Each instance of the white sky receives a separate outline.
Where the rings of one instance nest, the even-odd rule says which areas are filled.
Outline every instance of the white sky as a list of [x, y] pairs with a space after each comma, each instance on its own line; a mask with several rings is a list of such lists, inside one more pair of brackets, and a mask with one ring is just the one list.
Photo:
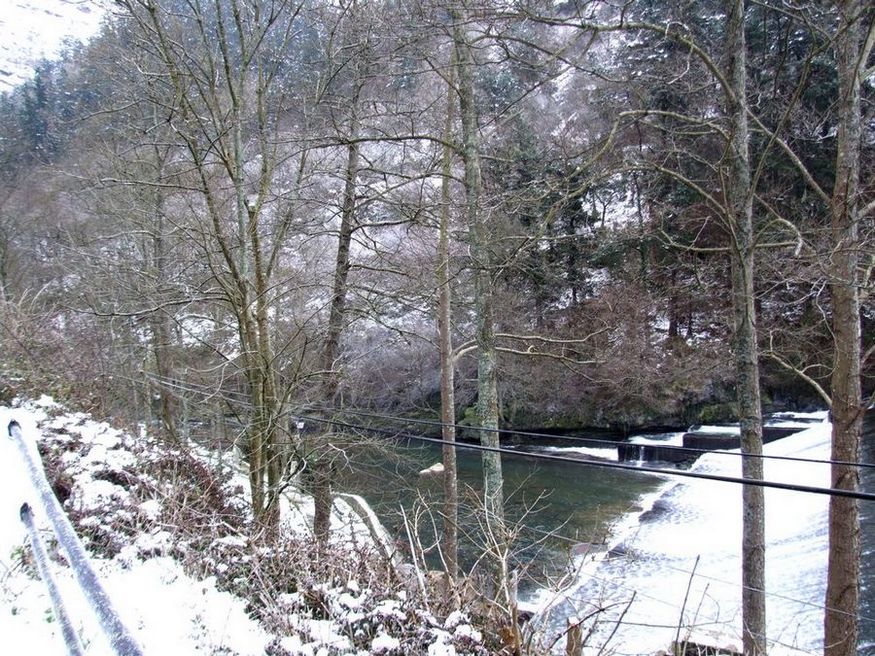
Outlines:
[[86, 39], [98, 29], [103, 15], [99, 0], [0, 0], [2, 7], [0, 11], [0, 92], [21, 82], [32, 73], [31, 64], [42, 58], [56, 56], [66, 38]]

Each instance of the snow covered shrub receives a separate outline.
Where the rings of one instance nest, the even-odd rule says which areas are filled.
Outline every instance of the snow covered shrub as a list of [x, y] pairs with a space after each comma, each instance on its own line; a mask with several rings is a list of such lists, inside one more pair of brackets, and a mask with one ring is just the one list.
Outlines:
[[39, 448], [51, 485], [92, 554], [132, 568], [155, 557], [170, 557], [181, 563], [189, 576], [246, 601], [246, 610], [272, 636], [265, 652], [272, 655], [303, 654], [457, 655], [487, 655], [481, 635], [469, 617], [456, 613], [442, 621], [430, 611], [432, 607], [380, 552], [367, 529], [355, 526], [356, 512], [338, 511], [346, 526], [327, 546], [318, 546], [302, 522], [284, 522], [280, 535], [267, 538], [254, 522], [245, 494], [246, 480], [237, 470], [213, 466], [206, 455], [142, 436], [136, 438], [81, 414], [65, 414], [55, 407], [41, 423]]
[[277, 633], [285, 633], [290, 636], [279, 641], [277, 646], [295, 654], [320, 645], [327, 655], [352, 653], [381, 654], [388, 656], [400, 656], [408, 654], [461, 654], [484, 655], [488, 653], [483, 645], [480, 632], [470, 625], [468, 618], [462, 613], [455, 613], [442, 622], [430, 613], [420, 599], [411, 596], [388, 579], [371, 579], [370, 585], [362, 585], [356, 578], [340, 581], [326, 582], [306, 581], [297, 592], [278, 596], [269, 612]]
[[143, 520], [137, 506], [137, 499], [144, 482], [134, 469], [135, 459], [124, 443], [124, 436], [107, 425], [94, 422], [81, 415], [68, 415], [54, 419], [38, 446], [50, 485], [65, 508], [78, 533], [93, 553], [110, 558], [115, 556], [141, 532]]

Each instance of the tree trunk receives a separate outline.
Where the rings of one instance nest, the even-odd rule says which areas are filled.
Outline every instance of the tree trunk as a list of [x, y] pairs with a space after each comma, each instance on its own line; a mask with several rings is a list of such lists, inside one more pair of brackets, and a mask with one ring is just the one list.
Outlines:
[[[859, 463], [863, 410], [861, 383], [861, 333], [857, 267], [859, 259], [858, 204], [861, 128], [861, 67], [867, 63], [860, 44], [863, 3], [859, 0], [836, 2], [839, 18], [834, 44], [839, 86], [836, 168], [831, 207], [832, 252], [829, 266], [833, 312], [834, 360], [831, 382], [832, 414], [832, 460]], [[856, 653], [858, 630], [859, 577], [861, 552], [859, 514], [859, 502], [855, 499], [831, 496], [829, 507], [829, 554], [824, 626], [824, 654], [828, 656], [850, 656]], [[859, 487], [859, 470], [853, 466], [833, 464], [830, 481], [834, 488], [857, 491]]]
[[312, 470], [310, 483], [314, 501], [314, 511], [313, 530], [318, 552], [325, 553], [328, 543], [330, 533], [331, 513], [333, 501], [332, 496], [330, 467], [325, 463], [318, 463]]
[[[744, 31], [744, 0], [729, 0], [727, 8], [727, 33], [726, 50], [728, 79], [731, 89], [728, 95], [730, 131], [727, 195], [730, 228], [733, 234], [731, 254], [738, 412], [741, 432], [741, 451], [746, 456], [742, 460], [742, 476], [747, 479], [763, 480], [762, 445], [762, 424], [754, 286], [754, 245], [752, 221], [753, 214], [749, 146], [749, 131], [746, 112], [746, 45]], [[765, 567], [765, 541], [764, 492], [762, 487], [743, 485], [742, 564], [742, 600], [743, 644], [745, 656], [766, 656]]]
[[263, 511], [263, 522], [270, 532], [277, 531], [279, 524], [279, 497], [283, 474], [283, 463], [277, 442], [278, 432], [278, 419], [280, 412], [275, 371], [273, 366], [274, 356], [271, 336], [269, 314], [269, 282], [266, 277], [266, 268], [264, 263], [256, 213], [258, 209], [249, 209], [249, 232], [255, 288], [255, 357], [260, 391], [260, 407], [257, 411], [259, 419], [258, 426], [262, 434], [263, 464], [265, 468], [267, 493]]
[[340, 337], [344, 326], [349, 271], [350, 267], [350, 248], [354, 225], [356, 196], [356, 179], [359, 167], [359, 147], [355, 140], [358, 135], [359, 126], [357, 106], [358, 102], [358, 92], [351, 100], [352, 113], [350, 129], [350, 137], [352, 141], [347, 147], [347, 160], [344, 193], [334, 274], [327, 332], [322, 357], [322, 363], [325, 373], [321, 394], [323, 402], [331, 407], [339, 385], [339, 377], [335, 369], [339, 348]]
[[[167, 325], [167, 317], [162, 314], [156, 314], [151, 317], [150, 322], [153, 341], [152, 349], [160, 397], [160, 409], [159, 413], [162, 433], [165, 439], [172, 443], [179, 443], [179, 437], [177, 433], [175, 416], [176, 412], [173, 394], [170, 390], [170, 383], [173, 376], [173, 372], [169, 362], [168, 349], [170, 332]], [[151, 398], [146, 398], [147, 404], [151, 404]]]
[[[463, 146], [462, 152], [465, 166], [464, 181], [466, 196], [466, 216], [469, 229], [470, 252], [475, 270], [475, 287], [476, 343], [478, 351], [478, 395], [476, 412], [481, 432], [481, 444], [490, 447], [499, 447], [497, 377], [493, 309], [493, 284], [491, 274], [491, 261], [486, 224], [479, 206], [482, 186], [479, 152], [479, 129], [473, 81], [473, 58], [460, 21], [456, 16], [453, 32], [458, 66], [458, 91], [460, 106]], [[503, 480], [500, 453], [483, 451], [482, 457], [486, 519], [493, 540], [500, 539], [503, 529]]]
[[[151, 317], [153, 344], [153, 354], [160, 393], [160, 416], [164, 438], [173, 443], [179, 443], [179, 438], [176, 428], [174, 394], [170, 390], [170, 384], [173, 374], [169, 354], [170, 335], [169, 318], [165, 313], [159, 311]], [[153, 241], [153, 256], [156, 280], [162, 285], [167, 278], [164, 236], [164, 220], [161, 195], [159, 191], [156, 195], [156, 223]]]
[[450, 186], [452, 171], [452, 148], [449, 144], [452, 138], [454, 115], [453, 62], [450, 67], [450, 77], [445, 127], [443, 136], [445, 143], [443, 151], [441, 200], [437, 268], [436, 274], [438, 291], [438, 337], [440, 358], [441, 419], [443, 440], [442, 459], [444, 467], [444, 530], [442, 544], [444, 562], [451, 587], [458, 577], [458, 496], [457, 477], [454, 384], [454, 369], [455, 361], [452, 344], [449, 235], [450, 203]]
[[[339, 377], [336, 366], [339, 350], [340, 338], [344, 327], [350, 258], [350, 251], [356, 208], [356, 180], [359, 168], [359, 147], [356, 141], [359, 130], [358, 106], [360, 86], [357, 86], [351, 101], [351, 113], [349, 133], [351, 142], [347, 145], [347, 159], [343, 201], [327, 331], [322, 356], [324, 374], [320, 395], [322, 401], [325, 405], [324, 414], [329, 419], [339, 385]], [[327, 546], [327, 533], [330, 528], [330, 516], [332, 504], [331, 479], [332, 463], [324, 444], [319, 446], [314, 458], [310, 461], [315, 509], [314, 518], [314, 534], [321, 549]]]

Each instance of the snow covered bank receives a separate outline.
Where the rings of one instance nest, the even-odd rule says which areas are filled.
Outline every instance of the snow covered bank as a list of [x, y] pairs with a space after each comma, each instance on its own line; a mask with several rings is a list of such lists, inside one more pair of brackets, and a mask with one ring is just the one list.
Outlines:
[[[599, 615], [598, 625], [590, 642], [594, 653], [612, 633], [616, 622], [624, 612], [623, 622], [611, 639], [609, 648], [619, 654], [644, 654], [668, 648], [673, 639], [691, 637], [706, 642], [741, 646], [740, 546], [741, 542], [741, 490], [736, 484], [689, 479], [671, 485], [616, 543], [605, 559], [581, 572], [576, 586], [546, 612], [554, 632], [564, 630], [566, 617], [585, 617], [599, 606], [611, 609]], [[791, 491], [766, 489], [767, 557], [767, 611], [770, 654], [816, 653], [821, 648], [827, 548], [827, 496]], [[829, 458], [830, 424], [824, 422], [765, 446], [765, 454], [817, 459]], [[829, 487], [829, 467], [825, 464], [767, 459], [764, 474], [768, 480]], [[740, 477], [740, 459], [736, 452], [703, 455], [692, 468], [697, 471]]]
[[[461, 613], [440, 620], [383, 565], [373, 550], [373, 530], [349, 503], [338, 504], [332, 522], [336, 540], [329, 553], [320, 558], [305, 530], [309, 500], [302, 495], [290, 495], [284, 525], [287, 532], [277, 545], [253, 540], [244, 483], [231, 467], [217, 470], [203, 455], [172, 448], [143, 436], [136, 438], [81, 414], [68, 413], [46, 398], [0, 411], [4, 436], [0, 439], [0, 629], [4, 637], [4, 653], [66, 654], [45, 586], [36, 576], [18, 511], [23, 501], [33, 504], [38, 526], [46, 526], [39, 503], [35, 503], [14, 445], [4, 434], [10, 420], [17, 420], [32, 449], [38, 448], [54, 488], [92, 556], [93, 564], [116, 608], [147, 654], [187, 654], [200, 653], [329, 656], [336, 654], [428, 654], [432, 656], [485, 653], [480, 634]], [[112, 654], [61, 556], [53, 552], [51, 565], [87, 655]], [[43, 531], [45, 541], [51, 544], [51, 533]]]
[[[72, 474], [72, 508], [105, 508], [107, 523], [116, 520], [119, 514], [132, 512], [115, 504], [131, 495], [122, 487], [99, 476], [122, 471], [132, 463], [132, 452], [119, 448], [121, 435], [105, 424], [98, 424], [80, 416], [48, 417], [54, 405], [46, 398], [37, 404], [13, 410], [0, 407], [0, 423], [5, 431], [0, 443], [0, 599], [0, 627], [8, 653], [66, 654], [64, 645], [51, 613], [51, 604], [44, 585], [36, 579], [28, 560], [25, 533], [17, 512], [25, 500], [34, 506], [38, 526], [48, 526], [23, 471], [17, 451], [5, 434], [9, 421], [14, 418], [22, 427], [24, 435], [35, 447], [38, 423], [60, 428], [66, 421], [91, 447]], [[147, 653], [194, 653], [200, 649], [212, 653], [222, 650], [239, 654], [263, 654], [271, 638], [245, 611], [245, 602], [217, 589], [214, 580], [197, 581], [187, 575], [179, 562], [167, 557], [140, 560], [136, 552], [146, 544], [161, 542], [160, 533], [137, 535], [117, 559], [97, 559], [93, 561], [107, 591], [121, 615]], [[112, 654], [69, 569], [60, 562], [51, 563], [71, 616], [88, 654]], [[43, 531], [45, 540], [51, 544], [51, 532]], [[146, 505], [144, 515], [154, 511], [154, 506]]]

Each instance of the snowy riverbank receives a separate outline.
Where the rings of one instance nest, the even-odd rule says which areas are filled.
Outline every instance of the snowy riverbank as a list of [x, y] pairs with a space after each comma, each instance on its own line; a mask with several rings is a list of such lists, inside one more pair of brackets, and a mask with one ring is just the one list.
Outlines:
[[[35, 653], [48, 656], [67, 653], [44, 584], [36, 577], [18, 511], [25, 500], [33, 505], [38, 526], [47, 527], [40, 505], [33, 497], [13, 443], [5, 435], [9, 420], [16, 420], [32, 447], [38, 439], [49, 469], [56, 466], [68, 509], [93, 555], [92, 560], [107, 593], [146, 654], [304, 655], [421, 653], [436, 656], [484, 653], [479, 633], [461, 612], [437, 620], [405, 585], [391, 585], [390, 577], [367, 569], [373, 529], [361, 521], [354, 499], [336, 505], [332, 520], [334, 551], [315, 571], [305, 571], [313, 560], [305, 522], [312, 512], [312, 502], [302, 495], [289, 495], [284, 529], [291, 538], [275, 549], [254, 541], [228, 523], [244, 526], [248, 512], [240, 477], [215, 475], [205, 456], [174, 450], [142, 436], [134, 438], [86, 415], [66, 412], [45, 397], [38, 402], [0, 410], [4, 435], [0, 442], [0, 623], [4, 653]], [[55, 552], [51, 565], [87, 656], [112, 653], [64, 561]], [[268, 578], [297, 575], [284, 590], [274, 590]], [[261, 600], [229, 593], [228, 588], [262, 593]], [[219, 510], [205, 506], [197, 493], [203, 492]], [[201, 521], [208, 534], [196, 534], [191, 527]], [[159, 470], [170, 473], [167, 478], [156, 477]], [[260, 622], [252, 613], [260, 605]]]

